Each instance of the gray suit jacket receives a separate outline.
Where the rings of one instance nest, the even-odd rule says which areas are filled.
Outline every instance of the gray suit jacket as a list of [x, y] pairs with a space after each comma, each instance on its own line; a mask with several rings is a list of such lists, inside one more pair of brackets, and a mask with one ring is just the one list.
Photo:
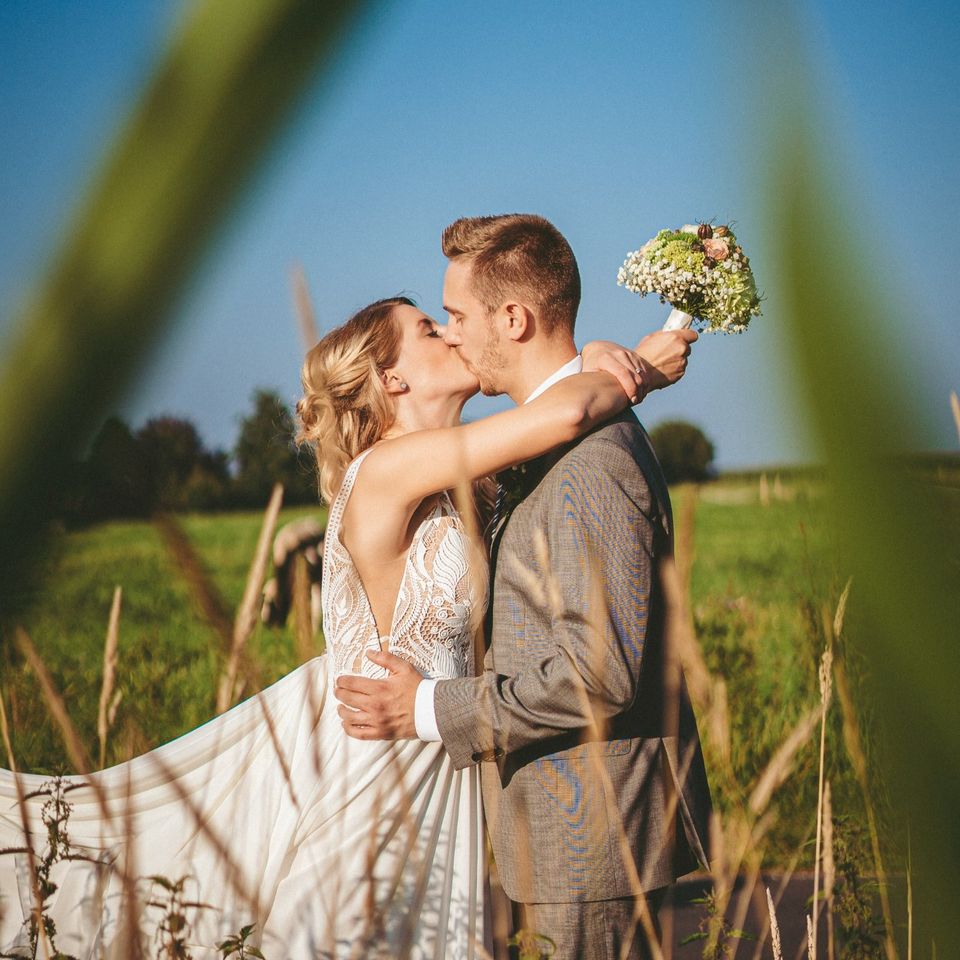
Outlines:
[[610, 899], [663, 886], [707, 861], [710, 798], [696, 726], [683, 679], [671, 697], [664, 641], [665, 604], [657, 564], [672, 553], [672, 521], [666, 484], [646, 433], [629, 410], [568, 447], [526, 465], [526, 493], [494, 534], [488, 645], [481, 676], [439, 681], [435, 693], [437, 722], [446, 749], [458, 769], [484, 760], [482, 782], [485, 811], [502, 886], [513, 901], [534, 903]]

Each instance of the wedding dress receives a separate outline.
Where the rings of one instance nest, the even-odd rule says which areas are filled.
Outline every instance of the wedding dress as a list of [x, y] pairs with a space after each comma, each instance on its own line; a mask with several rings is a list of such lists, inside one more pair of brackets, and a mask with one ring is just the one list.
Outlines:
[[[477, 767], [456, 772], [440, 743], [356, 741], [344, 734], [331, 690], [336, 674], [384, 675], [363, 653], [383, 642], [428, 676], [453, 677], [472, 672], [472, 635], [482, 611], [486, 585], [474, 581], [483, 564], [469, 564], [471, 545], [461, 520], [446, 493], [416, 531], [406, 560], [390, 635], [380, 639], [363, 585], [338, 535], [344, 510], [364, 454], [352, 462], [330, 512], [324, 548], [323, 607], [327, 654], [307, 662], [274, 685], [192, 732], [131, 761], [69, 782], [81, 785], [65, 795], [72, 808], [66, 828], [72, 848], [90, 859], [56, 862], [50, 877], [57, 887], [45, 912], [56, 921], [56, 948], [77, 958], [133, 957], [130, 929], [139, 929], [145, 956], [157, 956], [172, 910], [162, 905], [164, 889], [148, 877], [186, 878], [183, 899], [206, 905], [183, 908], [190, 932], [182, 931], [194, 959], [219, 957], [215, 945], [247, 924], [257, 924], [251, 939], [269, 960], [358, 957], [467, 958], [484, 956], [484, 858]], [[24, 852], [0, 854], [0, 953], [29, 956], [29, 918], [35, 902], [30, 857]], [[49, 778], [0, 771], [0, 848], [23, 847], [24, 807], [37, 858], [48, 848], [39, 796], [19, 802], [17, 788], [28, 794], [50, 784]]]

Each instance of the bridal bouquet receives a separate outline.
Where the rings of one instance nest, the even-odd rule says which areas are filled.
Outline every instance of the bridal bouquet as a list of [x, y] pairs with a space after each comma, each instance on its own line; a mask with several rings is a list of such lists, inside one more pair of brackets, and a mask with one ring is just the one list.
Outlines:
[[618, 273], [617, 283], [642, 296], [652, 293], [659, 295], [661, 302], [668, 302], [674, 307], [663, 329], [687, 328], [696, 319], [703, 330], [743, 333], [752, 317], [760, 315], [760, 299], [749, 261], [729, 227], [702, 223], [697, 225], [686, 225], [679, 230], [662, 230], [638, 250], [630, 253]]

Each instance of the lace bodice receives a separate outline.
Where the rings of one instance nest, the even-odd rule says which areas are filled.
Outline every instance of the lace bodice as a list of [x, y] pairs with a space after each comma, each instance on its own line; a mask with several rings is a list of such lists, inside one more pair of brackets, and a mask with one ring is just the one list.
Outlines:
[[345, 673], [379, 677], [385, 672], [366, 657], [363, 651], [382, 647], [412, 663], [422, 674], [432, 677], [455, 677], [473, 674], [472, 637], [482, 618], [486, 597], [486, 562], [481, 558], [470, 560], [474, 551], [463, 522], [446, 492], [440, 495], [437, 505], [416, 529], [406, 558], [389, 634], [380, 638], [366, 591], [351, 557], [339, 537], [344, 510], [360, 466], [370, 450], [365, 451], [349, 465], [340, 490], [330, 509], [325, 538], [322, 583], [324, 633], [335, 676]]

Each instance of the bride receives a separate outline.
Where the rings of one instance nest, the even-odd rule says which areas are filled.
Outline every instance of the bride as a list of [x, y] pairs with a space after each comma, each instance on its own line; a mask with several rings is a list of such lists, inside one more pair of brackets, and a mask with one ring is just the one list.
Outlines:
[[690, 348], [681, 334], [652, 334], [634, 352], [599, 342], [585, 351], [585, 372], [561, 381], [524, 406], [460, 426], [463, 404], [478, 391], [478, 381], [443, 339], [439, 327], [407, 298], [399, 297], [372, 303], [322, 339], [308, 354], [303, 369], [304, 398], [298, 404], [301, 434], [316, 450], [321, 492], [330, 504], [324, 551], [323, 609], [327, 654], [307, 662], [277, 683], [192, 732], [131, 761], [56, 785], [44, 777], [0, 771], [0, 956], [77, 957], [222, 956], [218, 944], [252, 924], [250, 939], [268, 959], [330, 957], [485, 957], [484, 849], [477, 768], [455, 771], [440, 743], [359, 741], [344, 735], [331, 688], [341, 673], [381, 674], [364, 651], [390, 650], [433, 678], [470, 675], [486, 596], [486, 561], [480, 536], [483, 508], [455, 507], [451, 491], [573, 439], [640, 398], [647, 389], [679, 380]]

